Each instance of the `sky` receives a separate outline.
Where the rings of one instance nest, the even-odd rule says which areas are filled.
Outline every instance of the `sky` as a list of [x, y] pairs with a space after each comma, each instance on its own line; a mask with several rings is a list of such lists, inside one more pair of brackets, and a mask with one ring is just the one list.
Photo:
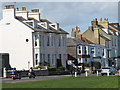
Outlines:
[[26, 7], [26, 8], [29, 12], [32, 9], [39, 9], [40, 13], [40, 18], [44, 19], [48, 19], [49, 21], [54, 22], [52, 23], [58, 22], [61, 28], [62, 28], [69, 33], [68, 37], [70, 37], [71, 32], [72, 28], [75, 28], [76, 26], [76, 25], [80, 27], [81, 33], [82, 33], [88, 29], [88, 26], [90, 26], [93, 19], [98, 18], [98, 20], [99, 22], [101, 17], [104, 21], [104, 18], [108, 18], [109, 20], [109, 22], [118, 22], [118, 2], [25, 2], [7, 3], [3, 2], [5, 3], [2, 3], [2, 8], [0, 8], [0, 20], [2, 17], [2, 11], [1, 11], [4, 7], [6, 5], [15, 5], [15, 8], [17, 8], [21, 9], [21, 7]]

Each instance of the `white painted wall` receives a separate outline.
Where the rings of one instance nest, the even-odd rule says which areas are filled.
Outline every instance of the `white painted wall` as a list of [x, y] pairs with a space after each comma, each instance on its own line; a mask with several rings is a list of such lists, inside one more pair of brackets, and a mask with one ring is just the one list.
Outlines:
[[40, 14], [41, 13], [37, 12], [32, 13], [34, 12], [29, 12], [28, 15], [28, 17], [32, 17], [37, 20], [40, 21]]
[[28, 17], [28, 11], [16, 11], [16, 16], [20, 16], [26, 19], [27, 21]]
[[[39, 45], [39, 37], [38, 38], [38, 46], [36, 46], [38, 47], [34, 46], [34, 51], [35, 49], [34, 56], [35, 54], [35, 53], [39, 53], [45, 54], [45, 61], [48, 62], [48, 54], [50, 54], [50, 66], [55, 67], [56, 65], [56, 59], [59, 59], [59, 54], [61, 54], [61, 61], [63, 66], [66, 67], [67, 54], [67, 50], [66, 43], [64, 47], [63, 46], [63, 42], [62, 37], [65, 37], [65, 44], [66, 42], [66, 35], [65, 34], [61, 34], [49, 33], [39, 32], [41, 33], [34, 33], [34, 38], [36, 34], [37, 35], [39, 35], [37, 36], [41, 35], [43, 37], [44, 35], [44, 48], [43, 45], [43, 38], [42, 40], [41, 44], [42, 44], [41, 48]], [[61, 47], [58, 47], [58, 37], [61, 37]], [[50, 42], [50, 46], [47, 46], [47, 36], [49, 36]], [[52, 35], [54, 37], [53, 46], [51, 45], [51, 41]], [[52, 64], [52, 54], [54, 54], [54, 64]], [[40, 61], [40, 54], [39, 55], [39, 63]]]
[[[30, 63], [30, 67], [34, 66], [33, 65], [33, 61], [32, 44], [32, 30], [28, 27], [26, 26], [22, 23], [15, 19], [13, 14], [14, 12], [14, 10], [12, 9], [7, 9], [3, 11], [6, 13], [3, 13], [3, 18], [0, 22], [0, 45], [2, 45], [2, 47], [0, 47], [0, 53], [9, 53], [9, 58], [11, 67], [16, 67], [17, 70], [28, 69], [28, 60]], [[27, 41], [26, 43], [26, 39], [29, 39], [28, 43]], [[10, 14], [11, 17], [9, 18], [8, 18]], [[6, 23], [9, 23], [7, 26]], [[7, 12], [8, 11], [10, 12]], [[12, 13], [12, 16], [11, 15]]]

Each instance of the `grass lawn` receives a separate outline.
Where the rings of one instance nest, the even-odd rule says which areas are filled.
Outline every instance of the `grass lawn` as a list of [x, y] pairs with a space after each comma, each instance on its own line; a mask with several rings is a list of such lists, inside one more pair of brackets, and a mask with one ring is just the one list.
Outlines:
[[106, 76], [101, 76], [99, 77], [71, 77], [59, 79], [50, 80], [42, 81], [34, 81], [30, 82], [14, 83], [3, 83], [3, 88], [118, 88], [118, 76], [108, 76], [110, 77]]

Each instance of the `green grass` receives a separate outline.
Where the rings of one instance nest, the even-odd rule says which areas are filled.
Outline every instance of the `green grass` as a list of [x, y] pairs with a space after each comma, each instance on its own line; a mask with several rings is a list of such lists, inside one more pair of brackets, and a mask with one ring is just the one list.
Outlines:
[[110, 77], [106, 76], [102, 76], [104, 77], [71, 77], [59, 79], [50, 80], [42, 81], [34, 81], [30, 82], [14, 83], [3, 83], [3, 88], [118, 88], [118, 76], [108, 76]]

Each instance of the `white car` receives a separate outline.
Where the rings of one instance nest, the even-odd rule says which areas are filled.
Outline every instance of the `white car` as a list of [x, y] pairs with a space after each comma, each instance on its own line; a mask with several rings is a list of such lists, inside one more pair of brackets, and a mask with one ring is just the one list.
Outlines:
[[107, 68], [103, 68], [102, 67], [101, 72], [102, 77], [103, 75], [107, 75], [108, 72], [110, 75], [115, 75], [116, 71], [116, 69], [112, 67], [105, 67]]

